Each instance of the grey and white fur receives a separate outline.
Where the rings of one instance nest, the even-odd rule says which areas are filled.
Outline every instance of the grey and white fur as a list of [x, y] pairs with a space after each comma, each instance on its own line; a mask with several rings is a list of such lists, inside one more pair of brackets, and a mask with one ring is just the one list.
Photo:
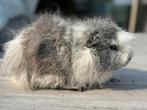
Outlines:
[[7, 71], [15, 75], [15, 83], [20, 87], [26, 89], [38, 89], [49, 88], [54, 89], [58, 88], [65, 89], [70, 88], [68, 89], [76, 88], [80, 90], [87, 89], [91, 89], [97, 85], [101, 85], [112, 77], [113, 71], [118, 69], [128, 64], [133, 56], [133, 52], [128, 42], [133, 38], [132, 34], [128, 33], [117, 26], [113, 21], [109, 19], [105, 19], [97, 18], [88, 19], [66, 18], [56, 14], [44, 14], [36, 21], [31, 25], [25, 28], [20, 32], [16, 38], [6, 44], [6, 50], [4, 58], [4, 67]]

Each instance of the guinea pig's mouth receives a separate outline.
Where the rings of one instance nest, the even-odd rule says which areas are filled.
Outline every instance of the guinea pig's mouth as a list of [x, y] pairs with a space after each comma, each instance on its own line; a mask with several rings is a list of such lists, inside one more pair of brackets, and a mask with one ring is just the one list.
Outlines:
[[126, 61], [123, 65], [124, 66], [128, 65], [128, 64], [131, 60], [133, 56], [129, 56]]
[[124, 66], [128, 65], [131, 60], [131, 58], [130, 58], [124, 63], [123, 67]]
[[134, 55], [134, 53], [132, 49], [129, 49], [131, 50], [127, 53], [129, 54], [125, 56], [127, 56], [125, 59], [125, 61], [123, 65], [124, 66], [128, 65], [128, 64], [132, 59]]

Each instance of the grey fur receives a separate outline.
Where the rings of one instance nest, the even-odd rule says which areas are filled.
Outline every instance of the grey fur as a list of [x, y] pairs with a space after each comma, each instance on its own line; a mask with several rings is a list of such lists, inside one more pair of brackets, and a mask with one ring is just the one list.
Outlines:
[[80, 19], [65, 18], [59, 15], [53, 14], [45, 14], [36, 21], [31, 25], [23, 30], [15, 39], [11, 41], [6, 44], [6, 51], [4, 59], [4, 65], [5, 69], [11, 72], [16, 74], [16, 82], [22, 87], [26, 89], [49, 88], [75, 88], [79, 89], [84, 88], [89, 89], [98, 84], [100, 85], [111, 78], [113, 71], [122, 67], [126, 65], [132, 57], [133, 55], [132, 49], [125, 46], [118, 40], [117, 33], [122, 31], [112, 20], [108, 19], [103, 19], [97, 18], [80, 20]]

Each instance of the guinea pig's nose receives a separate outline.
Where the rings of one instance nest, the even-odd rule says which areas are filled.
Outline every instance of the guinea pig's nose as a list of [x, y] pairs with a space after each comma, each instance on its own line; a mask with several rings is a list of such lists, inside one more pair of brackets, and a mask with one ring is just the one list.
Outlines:
[[132, 49], [131, 49], [128, 56], [128, 61], [130, 61], [134, 55], [134, 53]]
[[129, 57], [128, 60], [129, 61], [133, 58], [131, 57]]

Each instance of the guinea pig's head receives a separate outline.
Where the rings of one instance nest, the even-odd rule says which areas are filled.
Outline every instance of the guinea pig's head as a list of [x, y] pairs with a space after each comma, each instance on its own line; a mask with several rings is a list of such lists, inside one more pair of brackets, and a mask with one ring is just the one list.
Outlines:
[[[90, 54], [96, 58], [93, 60], [100, 60], [98, 61], [94, 61], [99, 63], [98, 66], [99, 69], [106, 71], [116, 70], [122, 67], [127, 65], [129, 63], [133, 56], [133, 51], [129, 43], [134, 37], [133, 34], [130, 33], [123, 30], [116, 25], [112, 20], [106, 19], [97, 19], [99, 20], [94, 20], [88, 21], [88, 22], [84, 28], [82, 28], [76, 29], [80, 30], [82, 29], [83, 33], [84, 34], [80, 34], [80, 36], [83, 36], [81, 42], [79, 39], [77, 42], [83, 43], [82, 45], [89, 50]], [[87, 28], [87, 31], [84, 31], [84, 29], [86, 30]], [[87, 33], [89, 34], [86, 34]]]

